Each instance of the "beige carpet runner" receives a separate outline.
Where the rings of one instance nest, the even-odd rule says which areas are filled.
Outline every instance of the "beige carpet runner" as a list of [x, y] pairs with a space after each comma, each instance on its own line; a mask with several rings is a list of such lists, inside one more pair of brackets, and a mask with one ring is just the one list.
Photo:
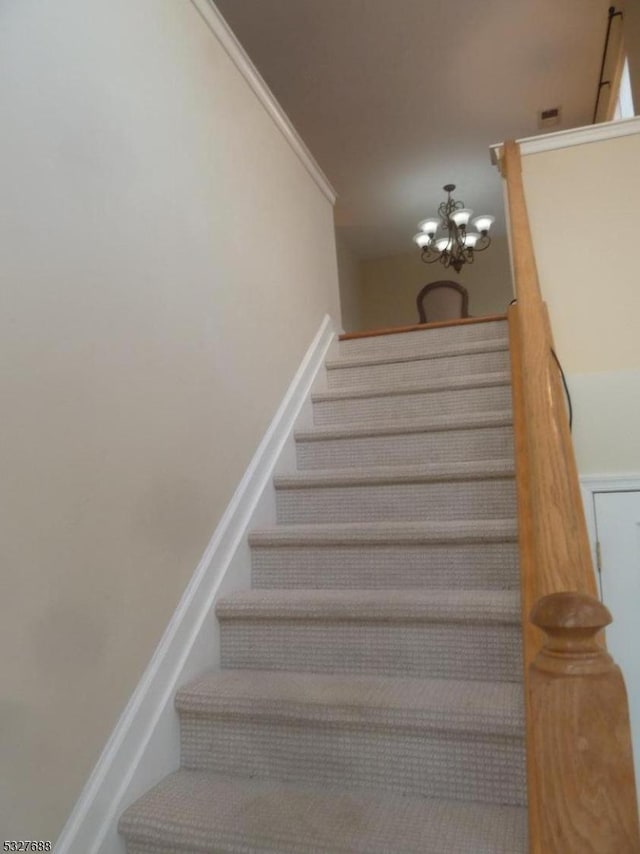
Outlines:
[[278, 525], [251, 533], [252, 589], [226, 597], [217, 605], [223, 667], [184, 687], [176, 697], [182, 740], [182, 767], [128, 809], [119, 822], [130, 854], [237, 854], [289, 852], [296, 854], [526, 854], [524, 729], [513, 449], [506, 321], [494, 321], [341, 342], [327, 362], [328, 390], [313, 396], [314, 428], [296, 434], [298, 470], [275, 479]]

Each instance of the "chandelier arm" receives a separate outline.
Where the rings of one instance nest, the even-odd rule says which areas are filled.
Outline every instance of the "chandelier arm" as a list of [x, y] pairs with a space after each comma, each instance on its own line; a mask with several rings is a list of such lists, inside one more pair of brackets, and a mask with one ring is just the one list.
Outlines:
[[439, 260], [441, 255], [442, 254], [432, 250], [428, 247], [422, 248], [421, 259], [424, 263], [429, 264]]
[[483, 251], [491, 245], [491, 238], [487, 233], [486, 235], [482, 235], [475, 245], [474, 250], [477, 252]]
[[464, 226], [459, 226], [452, 220], [453, 235], [456, 245], [462, 250], [465, 246], [464, 240], [465, 232]]

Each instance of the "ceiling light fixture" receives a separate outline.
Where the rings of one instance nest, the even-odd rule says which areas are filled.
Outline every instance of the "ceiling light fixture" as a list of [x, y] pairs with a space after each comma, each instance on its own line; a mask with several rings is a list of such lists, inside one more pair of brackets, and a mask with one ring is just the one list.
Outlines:
[[[446, 200], [440, 204], [438, 211], [439, 219], [433, 215], [418, 224], [419, 232], [413, 237], [414, 241], [422, 250], [422, 261], [429, 264], [439, 260], [445, 267], [452, 267], [458, 273], [466, 263], [473, 263], [476, 252], [482, 251], [490, 246], [491, 240], [488, 233], [495, 218], [489, 215], [481, 215], [472, 220], [473, 231], [467, 230], [473, 211], [465, 207], [463, 202], [454, 200], [451, 195], [455, 188], [454, 184], [447, 184], [443, 188], [448, 195]], [[436, 236], [439, 227], [446, 233], [442, 236]]]

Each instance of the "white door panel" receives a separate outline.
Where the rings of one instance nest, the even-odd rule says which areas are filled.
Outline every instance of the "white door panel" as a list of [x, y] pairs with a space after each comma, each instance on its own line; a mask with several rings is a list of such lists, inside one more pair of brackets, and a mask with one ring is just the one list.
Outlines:
[[600, 545], [601, 567], [600, 579], [602, 599], [613, 615], [613, 622], [606, 632], [608, 650], [622, 669], [626, 684], [629, 700], [637, 785], [640, 790], [640, 491], [620, 491], [616, 492], [595, 492], [594, 497], [597, 535]]

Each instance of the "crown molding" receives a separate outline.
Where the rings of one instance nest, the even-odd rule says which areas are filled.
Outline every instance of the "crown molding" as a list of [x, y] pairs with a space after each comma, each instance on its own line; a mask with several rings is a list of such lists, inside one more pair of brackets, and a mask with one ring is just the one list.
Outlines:
[[[640, 116], [627, 119], [601, 123], [580, 128], [565, 130], [517, 140], [522, 156], [577, 146], [636, 134], [640, 134]], [[503, 143], [498, 143], [490, 146], [491, 162], [497, 166], [502, 158]]]
[[322, 192], [332, 205], [336, 202], [336, 192], [301, 138], [293, 125], [212, 0], [191, 0], [193, 5], [232, 61], [240, 72], [262, 105]]

